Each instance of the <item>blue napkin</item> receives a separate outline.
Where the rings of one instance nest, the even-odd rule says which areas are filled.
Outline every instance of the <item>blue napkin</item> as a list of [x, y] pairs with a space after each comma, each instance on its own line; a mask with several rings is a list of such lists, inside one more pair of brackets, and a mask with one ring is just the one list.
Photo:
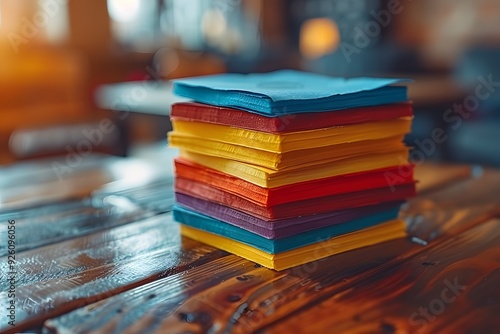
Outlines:
[[267, 239], [261, 236], [243, 229], [210, 217], [196, 212], [190, 209], [176, 205], [174, 206], [173, 215], [175, 220], [180, 223], [215, 234], [236, 240], [271, 254], [275, 254], [315, 243], [337, 236], [370, 227], [397, 218], [399, 210], [399, 206], [344, 223], [309, 231], [292, 236], [279, 239]]
[[403, 79], [373, 78], [336, 78], [310, 73], [291, 70], [282, 70], [274, 72], [259, 74], [224, 74], [180, 79], [174, 80], [174, 93], [204, 103], [219, 106], [231, 107], [269, 116], [308, 112], [329, 111], [402, 102], [407, 101], [407, 88], [403, 86], [390, 86], [394, 84], [409, 82]]

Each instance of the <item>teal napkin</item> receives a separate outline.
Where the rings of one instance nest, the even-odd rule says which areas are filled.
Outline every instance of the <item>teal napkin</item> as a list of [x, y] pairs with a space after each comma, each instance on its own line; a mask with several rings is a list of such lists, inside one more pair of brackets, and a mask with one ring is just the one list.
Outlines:
[[254, 247], [271, 254], [282, 252], [319, 242], [337, 236], [370, 227], [397, 218], [399, 210], [399, 207], [388, 209], [378, 213], [372, 214], [344, 223], [309, 231], [292, 236], [278, 239], [267, 239], [262, 236], [194, 211], [190, 209], [176, 205], [173, 211], [174, 218], [177, 222], [202, 230], [236, 240]]
[[390, 86], [395, 84], [410, 82], [404, 79], [374, 78], [362, 77], [345, 79], [292, 70], [282, 70], [274, 72], [259, 74], [224, 74], [180, 79], [174, 80], [174, 92], [178, 95], [192, 99], [199, 102], [213, 105], [231, 107], [270, 116], [308, 112], [329, 111], [402, 102], [407, 100], [407, 88], [403, 86]]

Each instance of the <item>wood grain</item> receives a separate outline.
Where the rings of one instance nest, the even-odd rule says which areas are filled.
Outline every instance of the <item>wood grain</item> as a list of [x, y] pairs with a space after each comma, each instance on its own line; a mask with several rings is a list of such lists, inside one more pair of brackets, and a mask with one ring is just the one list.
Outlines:
[[[45, 326], [55, 332], [87, 332], [98, 333], [119, 332], [126, 329], [131, 333], [161, 333], [167, 331], [175, 333], [193, 332], [244, 333], [257, 331], [286, 332], [293, 328], [293, 332], [320, 332], [327, 328], [335, 328], [326, 320], [317, 321], [315, 313], [324, 311], [320, 318], [336, 319], [328, 307], [321, 307], [325, 303], [335, 303], [337, 299], [346, 294], [351, 294], [354, 301], [367, 304], [364, 309], [358, 305], [344, 310], [342, 302], [338, 305], [339, 321], [340, 326], [346, 326], [346, 330], [374, 332], [398, 330], [392, 322], [379, 319], [364, 323], [355, 311], [380, 307], [376, 303], [383, 303], [395, 295], [404, 300], [414, 297], [415, 303], [408, 303], [398, 324], [402, 330], [413, 331], [421, 328], [418, 318], [414, 319], [419, 327], [410, 326], [408, 318], [414, 311], [416, 304], [429, 302], [426, 298], [439, 294], [436, 282], [429, 283], [429, 295], [421, 295], [405, 290], [411, 285], [411, 278], [421, 270], [434, 265], [436, 260], [428, 254], [444, 252], [446, 256], [454, 252], [455, 257], [450, 259], [458, 262], [469, 257], [489, 255], [487, 263], [493, 267], [489, 269], [494, 271], [499, 254], [494, 251], [498, 246], [497, 221], [491, 221], [491, 215], [484, 212], [484, 206], [456, 207], [445, 205], [449, 199], [446, 187], [426, 197], [419, 197], [410, 202], [403, 215], [407, 219], [416, 221], [421, 228], [415, 228], [411, 237], [353, 251], [280, 272], [253, 266], [249, 262], [231, 255], [221, 260], [208, 262], [188, 273], [184, 278], [199, 277], [210, 271], [221, 277], [218, 284], [206, 284], [203, 280], [185, 292], [184, 298], [172, 305], [170, 301], [170, 291], [154, 283], [146, 285], [127, 294], [122, 294], [87, 308], [77, 310], [65, 316], [47, 322]], [[374, 297], [356, 292], [365, 285], [376, 290], [378, 285], [385, 293]], [[453, 183], [449, 186], [470, 187], [483, 186], [483, 180], [473, 180], [469, 184], [461, 178], [458, 183]], [[126, 308], [137, 298], [142, 300], [140, 311], [134, 308]], [[460, 253], [456, 248], [467, 239], [470, 247]], [[394, 288], [391, 295], [385, 290], [400, 284], [399, 279], [404, 279], [405, 286]], [[437, 213], [422, 219], [422, 213], [424, 209]], [[412, 237], [427, 241], [426, 247], [412, 241]], [[103, 317], [99, 322], [84, 322], [85, 318]], [[458, 201], [466, 193], [453, 191]], [[145, 297], [151, 294], [159, 297], [150, 301]], [[487, 290], [494, 287], [490, 284], [478, 288]], [[414, 275], [406, 266], [416, 266]], [[425, 283], [421, 282], [411, 289], [419, 289]], [[484, 244], [478, 250], [476, 242]], [[292, 320], [302, 314], [301, 320]], [[484, 314], [490, 316], [493, 309]], [[423, 282], [430, 277], [424, 275]], [[391, 315], [392, 308], [385, 314]], [[128, 321], [134, 316], [133, 324]], [[471, 237], [463, 231], [470, 231]], [[359, 319], [353, 322], [351, 318]]]
[[[404, 332], [419, 333], [423, 332], [434, 333], [486, 333], [498, 329], [500, 325], [500, 291], [497, 284], [500, 277], [500, 220], [491, 220], [464, 233], [436, 245], [388, 270], [364, 280], [357, 281], [347, 289], [333, 295], [322, 303], [314, 305], [299, 313], [291, 314], [264, 330], [269, 333], [278, 333], [288, 328], [297, 328], [301, 331], [315, 332], [325, 328], [331, 328], [338, 332], [386, 332], [395, 333]], [[307, 329], [301, 326], [308, 322]]]
[[408, 221], [408, 233], [427, 243], [444, 233], [457, 234], [500, 214], [500, 170], [483, 170], [480, 175], [466, 179], [461, 178], [445, 187], [439, 188], [432, 192], [421, 194], [412, 200], [401, 210], [401, 217]]
[[[92, 233], [98, 231], [133, 222], [154, 214], [130, 202], [127, 198], [114, 198], [114, 203], [103, 201], [98, 202], [88, 198], [80, 200], [71, 200], [41, 207], [2, 214], [0, 212], [0, 240], [7, 240], [7, 226], [9, 220], [16, 220], [16, 238], [17, 244], [16, 251], [20, 252]], [[0, 247], [0, 256], [7, 256], [7, 244], [3, 243]]]
[[[179, 236], [177, 224], [172, 221], [169, 213], [82, 236], [20, 253], [18, 265], [18, 324], [15, 330], [2, 327], [8, 334], [32, 327], [38, 328], [45, 320], [44, 331], [48, 333], [168, 333], [330, 332], [463, 332], [495, 332], [499, 311], [497, 282], [500, 277], [500, 238], [499, 220], [492, 217], [500, 216], [500, 172], [489, 170], [472, 177], [469, 169], [453, 169], [430, 166], [419, 176], [433, 181], [422, 181], [424, 191], [406, 205], [400, 215], [408, 222], [410, 237], [352, 251], [279, 272], [264, 268], [241, 258]], [[437, 307], [443, 289], [455, 280], [466, 286], [453, 303], [445, 303], [443, 311], [430, 321], [420, 314], [420, 307]], [[154, 185], [148, 193], [122, 191], [118, 196], [127, 198], [141, 209], [156, 215], [162, 210], [156, 204], [149, 208], [144, 205], [151, 200], [159, 205], [162, 194]], [[5, 259], [0, 257], [0, 286], [5, 289]], [[111, 193], [94, 192], [95, 197], [101, 199]]]
[[416, 166], [414, 176], [417, 181], [418, 179], [417, 190], [420, 194], [428, 193], [439, 189], [445, 187], [450, 184], [456, 183], [460, 181], [470, 179], [472, 171], [472, 167], [468, 165], [438, 164], [436, 163], [427, 163]]
[[[138, 286], [187, 269], [194, 265], [225, 256], [226, 253], [189, 240], [181, 241], [177, 224], [173, 224], [169, 215], [160, 215], [149, 219], [87, 236], [22, 253], [16, 256], [17, 276], [16, 296], [17, 312], [15, 330], [9, 330], [3, 321], [0, 329], [10, 333], [41, 324], [45, 320]], [[2, 268], [0, 300], [7, 300], [6, 285], [6, 269]], [[5, 267], [7, 262], [5, 258], [1, 258], [0, 263]]]

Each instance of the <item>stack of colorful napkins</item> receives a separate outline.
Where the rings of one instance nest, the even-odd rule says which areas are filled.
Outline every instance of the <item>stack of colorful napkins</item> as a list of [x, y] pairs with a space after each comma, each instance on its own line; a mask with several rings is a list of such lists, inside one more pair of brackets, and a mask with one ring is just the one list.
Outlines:
[[182, 79], [174, 82], [174, 92], [198, 102], [173, 104], [171, 115], [174, 130], [169, 135], [169, 144], [180, 149], [180, 156], [176, 158], [176, 204], [173, 217], [180, 223], [183, 235], [241, 256], [269, 268], [281, 270], [338, 253], [405, 236], [405, 223], [397, 219], [399, 208], [404, 201], [415, 193], [413, 170], [407, 159], [408, 151], [402, 141], [404, 135], [410, 130], [412, 111], [404, 81], [393, 79], [362, 78], [342, 79], [295, 71], [286, 70], [271, 73], [246, 75], [230, 74]]

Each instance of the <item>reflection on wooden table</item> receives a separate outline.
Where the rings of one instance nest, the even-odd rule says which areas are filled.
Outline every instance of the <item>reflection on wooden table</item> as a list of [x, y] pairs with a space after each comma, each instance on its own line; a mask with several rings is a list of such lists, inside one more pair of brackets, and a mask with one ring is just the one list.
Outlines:
[[[20, 166], [0, 173], [0, 240], [6, 240], [8, 220], [16, 220], [16, 327], [9, 326], [3, 317], [0, 329], [10, 334], [26, 329], [43, 330], [47, 333], [164, 333], [211, 332], [215, 333], [282, 332], [358, 332], [419, 333], [496, 332], [500, 324], [500, 226], [500, 171], [486, 170], [479, 173], [466, 166], [421, 165], [417, 167], [420, 194], [405, 206], [400, 216], [408, 222], [409, 237], [341, 254], [280, 272], [267, 269], [238, 257], [180, 236], [177, 224], [173, 222], [169, 210], [173, 201], [170, 173], [163, 160], [160, 170], [156, 164], [136, 159], [119, 159], [99, 156], [76, 169], [68, 179], [61, 182], [50, 173], [50, 162]], [[7, 244], [0, 245], [0, 300], [6, 300], [9, 287]], [[31, 173], [30, 179], [22, 176]]]

